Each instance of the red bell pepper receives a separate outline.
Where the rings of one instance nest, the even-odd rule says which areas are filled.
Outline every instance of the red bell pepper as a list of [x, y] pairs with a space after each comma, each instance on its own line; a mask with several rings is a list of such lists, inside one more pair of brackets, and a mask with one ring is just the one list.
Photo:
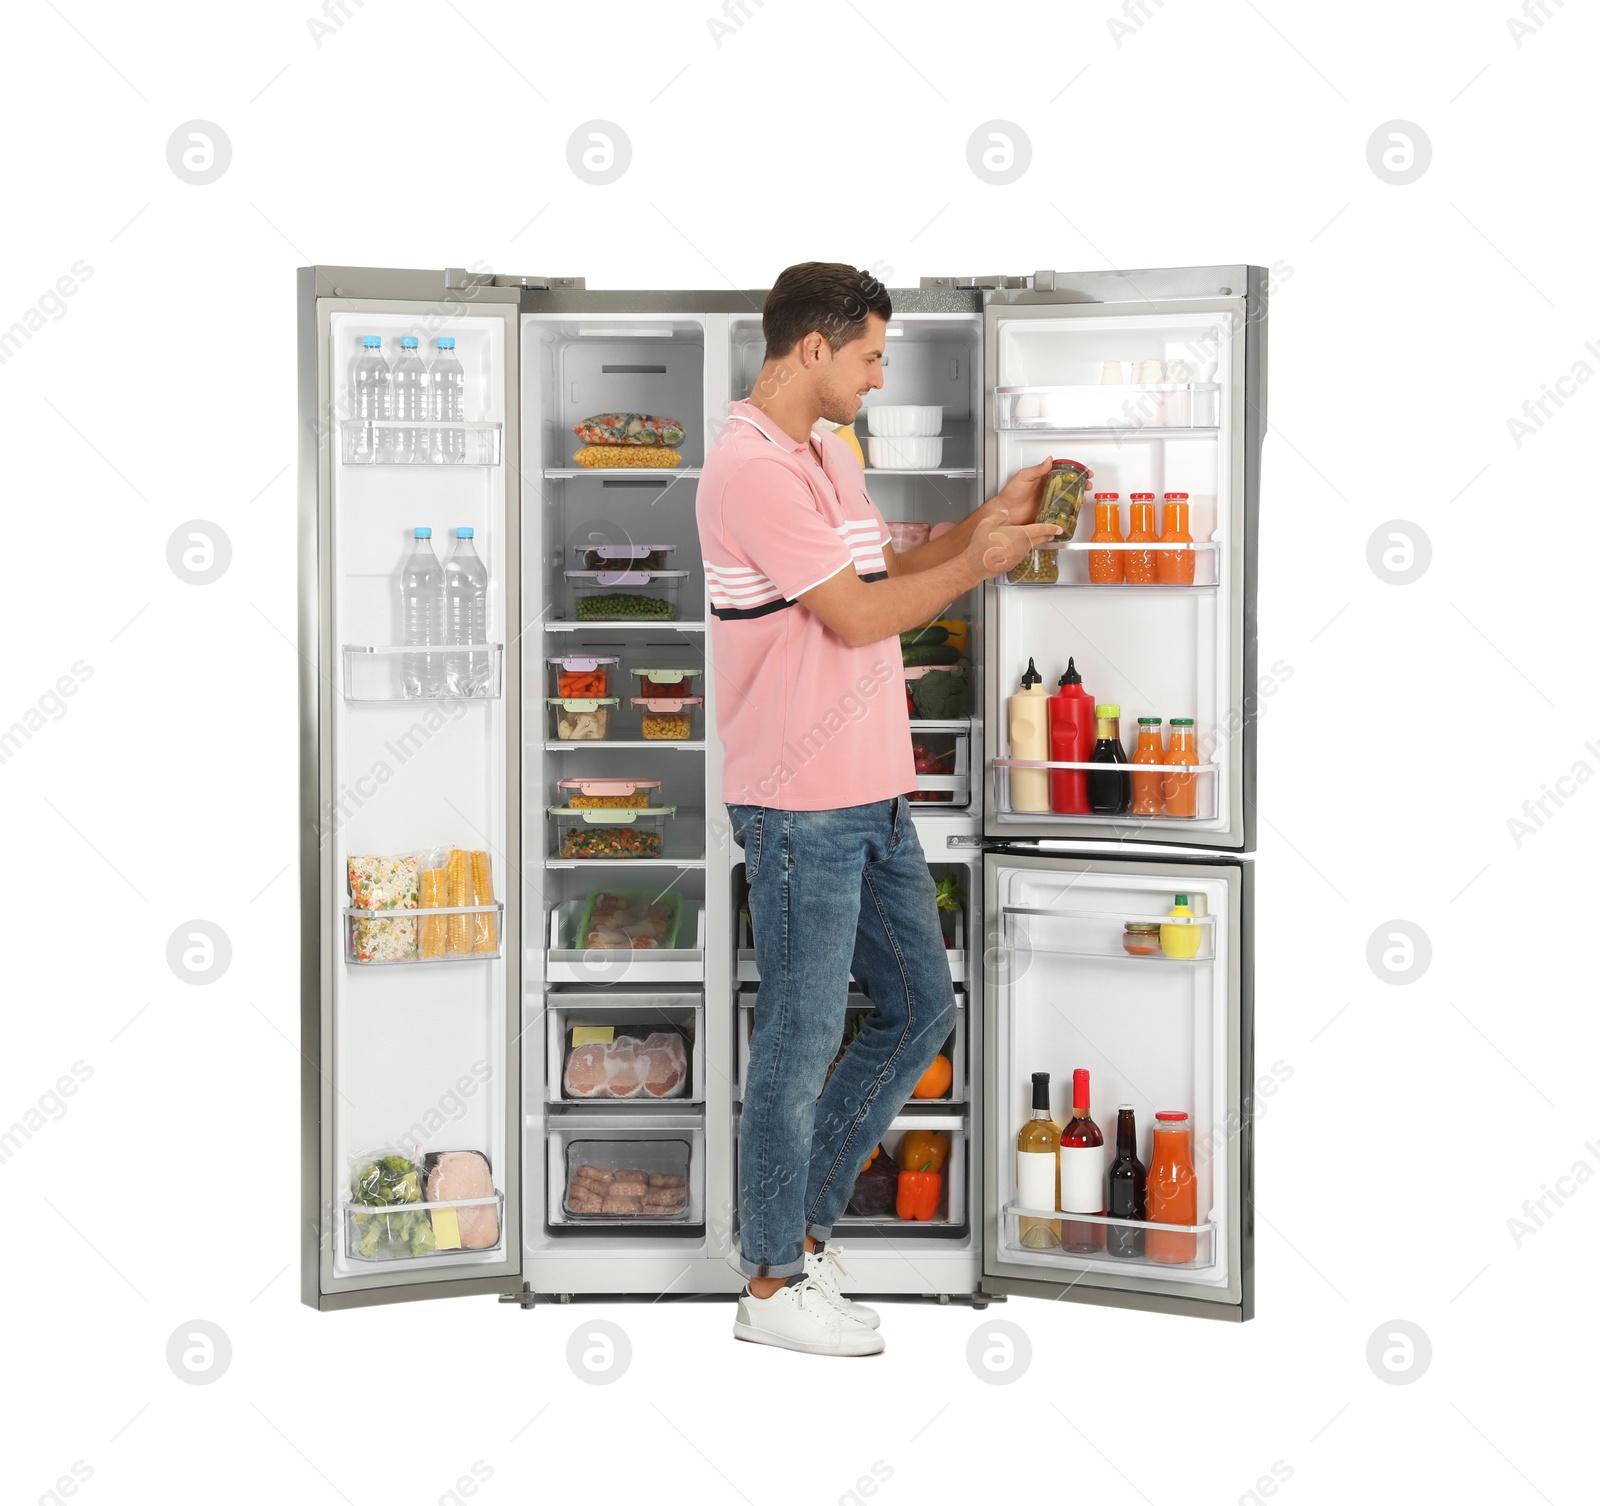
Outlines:
[[924, 1169], [915, 1171], [903, 1170], [899, 1173], [896, 1206], [897, 1215], [904, 1220], [929, 1221], [936, 1217], [942, 1193], [942, 1173], [928, 1169], [930, 1162], [925, 1164]]

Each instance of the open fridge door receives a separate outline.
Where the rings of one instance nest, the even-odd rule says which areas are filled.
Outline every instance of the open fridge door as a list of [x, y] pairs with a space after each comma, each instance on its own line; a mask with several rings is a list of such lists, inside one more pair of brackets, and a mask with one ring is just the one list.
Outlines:
[[[307, 267], [300, 274], [302, 783], [303, 1301], [321, 1308], [515, 1288], [520, 1267], [519, 1066], [514, 1046], [520, 973], [518, 534], [516, 293], [477, 282], [448, 294], [445, 275]], [[485, 616], [463, 607], [456, 632], [447, 625], [443, 565], [454, 550], [471, 588], [470, 548], [483, 569]], [[420, 654], [402, 625], [402, 563], [420, 573], [414, 595], [440, 613]], [[395, 394], [363, 412], [361, 389], [377, 383]], [[443, 407], [427, 403], [434, 383]]]
[[[1243, 1321], [1252, 1316], [1252, 1102], [1268, 1085], [1252, 1086], [1252, 869], [1249, 861], [1132, 859], [1107, 861], [1000, 851], [983, 858], [990, 969], [983, 1050], [985, 1115], [983, 1291]], [[1103, 1149], [1089, 1152], [1090, 1179], [1062, 1170], [1081, 1189], [1070, 1219], [1058, 1212], [1062, 1192], [1051, 1195], [1051, 1158], [1018, 1150], [1019, 1131], [1029, 1122], [1033, 1073], [1049, 1072], [1051, 1118], [1059, 1128], [1070, 1120], [1074, 1070], [1087, 1069], [1091, 1119], [1102, 1133]], [[1132, 1106], [1138, 1159], [1148, 1177], [1145, 1217], [1131, 1218], [1111, 1204], [1106, 1176], [1115, 1152], [1119, 1106]], [[1134, 929], [1166, 918], [1180, 894], [1191, 912], [1155, 933]], [[1157, 1114], [1188, 1116], [1161, 1122], [1176, 1127], [1156, 1136]]]
[[[1261, 441], [1265, 426], [1266, 271], [1240, 266], [1129, 273], [1036, 274], [1030, 288], [992, 291], [985, 309], [986, 493], [993, 496], [1017, 471], [1046, 459], [1078, 462], [1052, 479], [1062, 501], [1062, 537], [986, 587], [986, 835], [1003, 839], [1054, 837], [1250, 850], [1254, 844], [1254, 723], [1259, 697], [1275, 688], [1258, 678], [1254, 640], [1257, 495]], [[1089, 771], [1096, 704], [1119, 708], [1123, 769]], [[1137, 734], [1163, 758], [1182, 737], [1188, 766], [1167, 789], [1147, 777], [1132, 789]], [[1054, 740], [1044, 700], [1055, 701], [1070, 659], [1081, 680], [1067, 691], [1087, 704], [1080, 722], [1062, 717]], [[1028, 701], [1011, 706], [1031, 658], [1043, 682]]]

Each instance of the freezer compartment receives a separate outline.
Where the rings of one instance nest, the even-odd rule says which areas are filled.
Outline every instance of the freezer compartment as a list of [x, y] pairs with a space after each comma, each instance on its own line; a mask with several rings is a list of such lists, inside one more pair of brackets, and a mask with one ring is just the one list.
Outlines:
[[565, 570], [564, 575], [572, 607], [571, 618], [584, 622], [648, 622], [677, 620], [680, 615], [679, 595], [692, 573], [686, 570], [662, 571], [621, 568], [589, 571]]
[[995, 810], [1000, 814], [1030, 821], [1046, 820], [1067, 826], [1076, 823], [1114, 823], [1121, 827], [1157, 830], [1168, 828], [1177, 832], [1197, 822], [1214, 820], [1218, 813], [1218, 765], [1213, 763], [1181, 767], [1177, 781], [1187, 781], [1191, 790], [1180, 800], [1183, 808], [1193, 805], [1193, 815], [1173, 815], [1163, 796], [1159, 813], [1133, 814], [1130, 809], [1117, 814], [1063, 813], [1050, 808], [1051, 790], [1049, 782], [1052, 771], [1097, 772], [1117, 771], [1131, 778], [1166, 772], [1166, 766], [1136, 765], [1131, 763], [1093, 764], [1084, 761], [996, 759], [992, 761]]
[[547, 999], [547, 1102], [635, 1106], [648, 1113], [652, 1105], [700, 1104], [705, 1096], [705, 1051], [702, 997], [697, 993], [655, 992], [606, 988], [591, 992], [553, 991]]
[[487, 467], [500, 465], [502, 449], [502, 427], [501, 423], [443, 422], [418, 423], [387, 420], [343, 419], [341, 425], [343, 463], [347, 465], [416, 465], [441, 464]]
[[[344, 1203], [347, 1258], [362, 1262], [481, 1256], [502, 1250], [504, 1237], [504, 1194], [497, 1190], [491, 1196], [388, 1206], [368, 1206], [351, 1200]], [[493, 1231], [492, 1241], [484, 1242], [491, 1227]], [[469, 1246], [463, 1243], [463, 1236], [475, 1242]]]
[[549, 982], [604, 985], [702, 981], [705, 964], [704, 872], [693, 868], [671, 875], [671, 882], [650, 882], [650, 869], [598, 879], [590, 868], [575, 865], [547, 873], [544, 885], [545, 902], [546, 976]]
[[[915, 1096], [909, 1084], [903, 1088], [908, 1107], [931, 1107], [966, 1103], [970, 1097], [967, 1045], [968, 1018], [967, 995], [958, 988], [955, 995], [957, 1007], [955, 1024], [949, 1036], [941, 1046], [939, 1054], [949, 1066], [950, 1084], [942, 1091], [925, 1098]], [[734, 1101], [742, 1101], [748, 1077], [751, 1043], [759, 988], [744, 988], [738, 992], [738, 1074], [733, 1093]], [[845, 1032], [837, 1056], [842, 1056], [849, 1043], [873, 1009], [872, 1000], [852, 987], [847, 999]]]
[[[586, 1109], [563, 1112], [548, 1132], [546, 1224], [552, 1230], [608, 1231], [620, 1236], [632, 1231], [660, 1233], [667, 1228], [685, 1232], [702, 1230], [705, 1220], [705, 1130], [698, 1116], [669, 1115], [647, 1124], [627, 1106], [614, 1106], [590, 1115]], [[573, 1182], [581, 1195], [585, 1183], [601, 1184], [579, 1174], [584, 1166], [602, 1173], [631, 1172], [644, 1174], [646, 1190], [638, 1207], [605, 1213], [603, 1195], [598, 1209], [588, 1206], [595, 1198], [573, 1197]], [[662, 1206], [647, 1212], [644, 1203], [650, 1192], [649, 1177], [664, 1179], [653, 1190], [662, 1195], [681, 1185], [682, 1201], [676, 1212]]]
[[916, 772], [916, 789], [909, 797], [914, 809], [920, 806], [938, 806], [945, 809], [964, 809], [970, 804], [972, 787], [971, 768], [972, 725], [966, 718], [941, 721], [922, 721], [912, 723], [913, 755]]
[[[1216, 430], [1219, 422], [1221, 397], [1220, 384], [1160, 381], [1108, 382], [1093, 385], [1019, 386], [996, 387], [994, 394], [994, 425], [997, 430], [1023, 429], [1062, 432], [1087, 430], [1168, 428]], [[1126, 372], [1128, 363], [1110, 363]]]
[[[430, 700], [497, 699], [502, 695], [503, 665], [503, 644], [488, 643], [425, 649], [402, 645], [343, 645], [343, 694], [348, 702], [386, 703]], [[436, 660], [447, 669], [445, 662], [458, 656], [469, 657], [462, 683], [471, 685], [470, 694], [464, 696], [416, 697], [405, 694], [407, 657]]]

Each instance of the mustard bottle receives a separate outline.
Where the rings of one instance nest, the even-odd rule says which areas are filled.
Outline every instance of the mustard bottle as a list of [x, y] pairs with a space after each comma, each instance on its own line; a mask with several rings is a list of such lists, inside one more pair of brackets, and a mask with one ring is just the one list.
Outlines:
[[[1162, 924], [1160, 928], [1160, 945], [1165, 956], [1180, 960], [1193, 959], [1199, 952], [1202, 938], [1200, 925], [1190, 924]], [[1175, 902], [1169, 913], [1169, 917], [1192, 917], [1194, 913], [1189, 907], [1187, 894], [1181, 893], [1175, 895]]]
[[[1050, 697], [1044, 691], [1041, 677], [1030, 657], [1018, 691], [1008, 699], [1008, 719], [1011, 757], [1018, 760], [1043, 762], [1049, 760], [1048, 711]], [[1010, 773], [1010, 809], [1015, 812], [1043, 812], [1049, 810], [1049, 770], [1011, 768]]]

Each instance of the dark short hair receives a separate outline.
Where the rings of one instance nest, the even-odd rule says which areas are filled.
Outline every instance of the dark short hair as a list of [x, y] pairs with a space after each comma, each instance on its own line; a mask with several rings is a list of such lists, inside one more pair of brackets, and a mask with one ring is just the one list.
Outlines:
[[769, 291], [762, 312], [767, 359], [786, 355], [812, 330], [821, 333], [835, 352], [861, 336], [871, 313], [889, 321], [893, 307], [886, 287], [869, 272], [842, 263], [808, 262], [786, 267]]

